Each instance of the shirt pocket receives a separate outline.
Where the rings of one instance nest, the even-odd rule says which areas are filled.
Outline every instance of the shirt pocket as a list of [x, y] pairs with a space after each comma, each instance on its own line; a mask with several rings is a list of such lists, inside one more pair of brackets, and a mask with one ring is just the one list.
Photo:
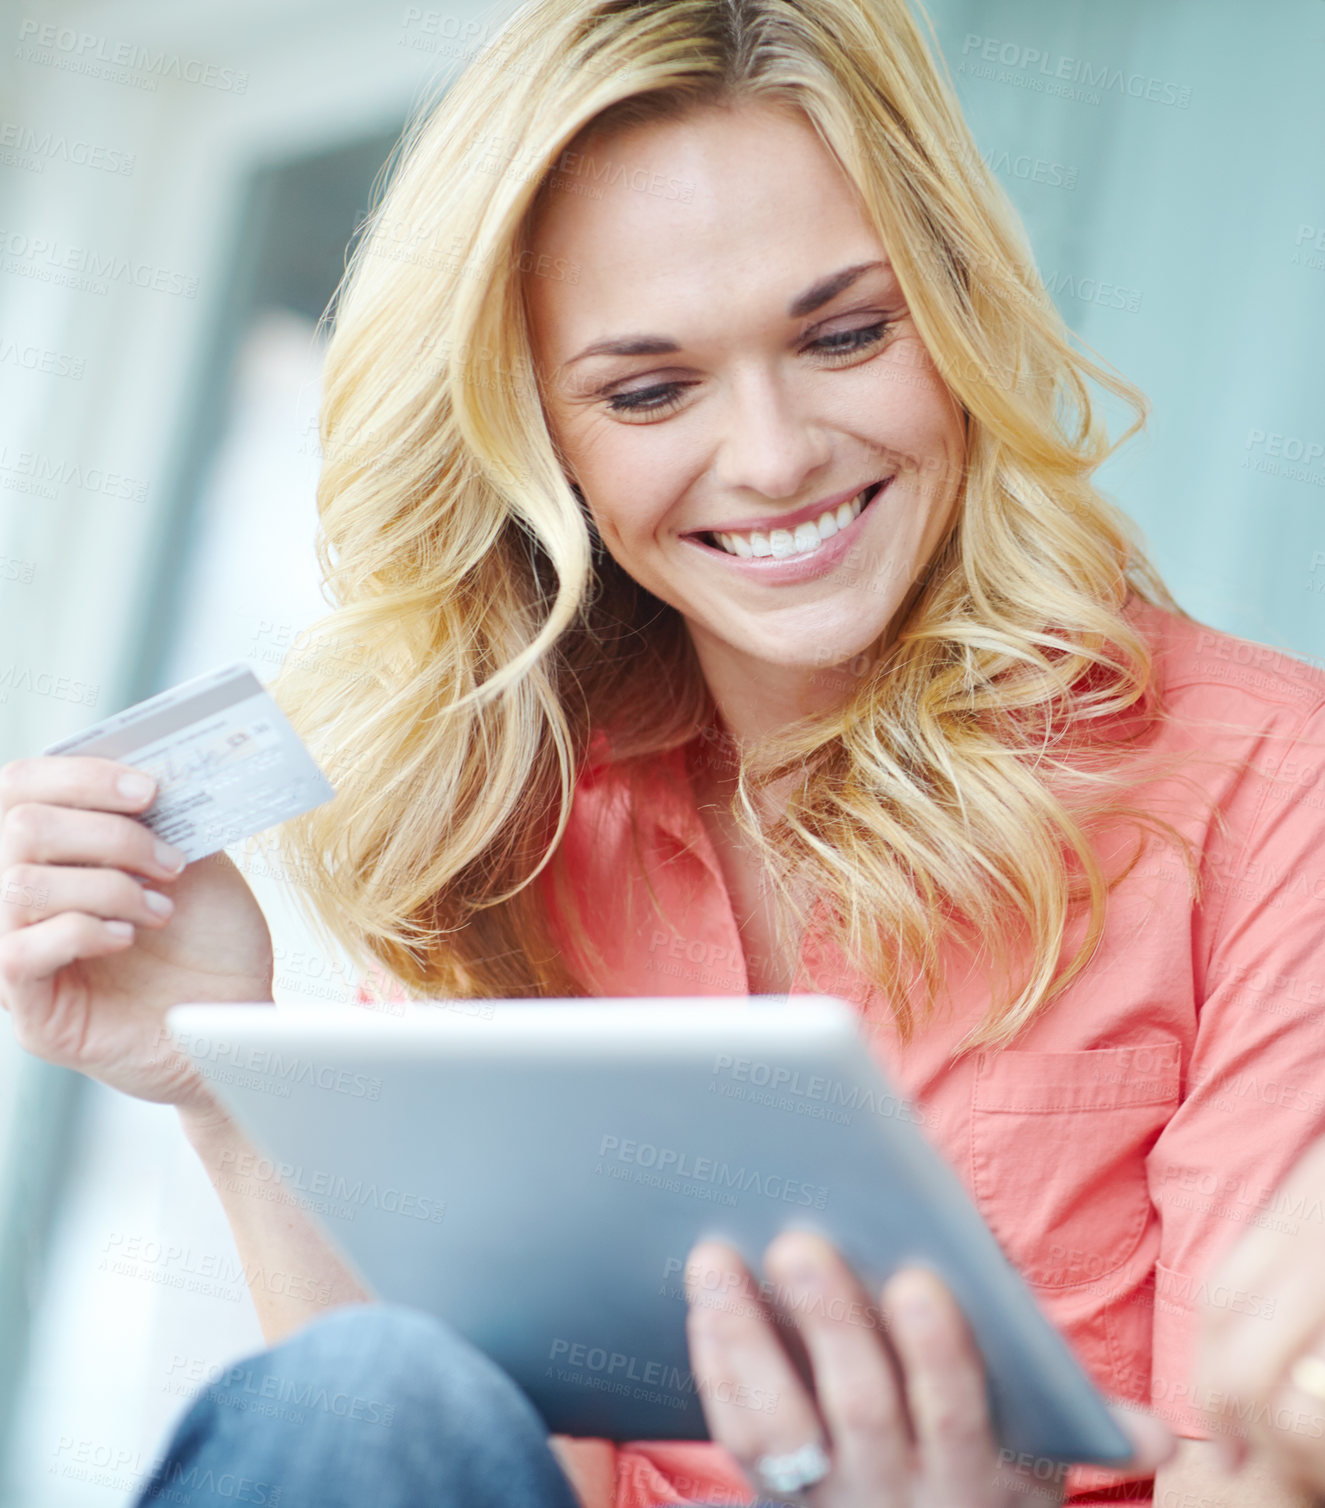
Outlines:
[[972, 1188], [986, 1221], [1008, 1256], [1029, 1284], [1056, 1289], [1092, 1283], [1118, 1270], [1138, 1247], [1152, 1213], [1145, 1165], [1148, 1152], [1180, 1101], [1180, 1045], [1175, 1038], [1140, 1045], [1058, 1052], [1008, 1050], [980, 1053], [972, 1093]]

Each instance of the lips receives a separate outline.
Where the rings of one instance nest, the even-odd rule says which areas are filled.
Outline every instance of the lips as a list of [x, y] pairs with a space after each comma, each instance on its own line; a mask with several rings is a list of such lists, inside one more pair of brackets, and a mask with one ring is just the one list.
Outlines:
[[890, 477], [861, 488], [855, 495], [839, 493], [835, 507], [833, 499], [810, 505], [744, 530], [738, 529], [697, 531], [687, 537], [725, 555], [748, 559], [791, 559], [815, 554], [829, 540], [852, 525], [889, 481]]

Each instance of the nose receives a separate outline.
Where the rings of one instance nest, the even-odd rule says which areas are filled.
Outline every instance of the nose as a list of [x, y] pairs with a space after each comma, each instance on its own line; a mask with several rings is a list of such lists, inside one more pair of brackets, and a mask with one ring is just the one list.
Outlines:
[[795, 394], [773, 372], [749, 372], [733, 385], [730, 402], [724, 406], [724, 428], [715, 463], [716, 478], [724, 492], [752, 491], [772, 500], [799, 499], [808, 491], [815, 474], [825, 468], [832, 454], [828, 435], [815, 417], [803, 411]]

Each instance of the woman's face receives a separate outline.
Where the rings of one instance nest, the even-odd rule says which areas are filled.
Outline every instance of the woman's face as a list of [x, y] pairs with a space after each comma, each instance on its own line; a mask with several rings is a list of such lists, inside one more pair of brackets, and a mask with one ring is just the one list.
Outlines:
[[962, 416], [916, 332], [881, 241], [862, 217], [849, 182], [804, 119], [772, 107], [746, 105], [633, 128], [567, 162], [536, 225], [526, 281], [536, 362], [548, 423], [609, 552], [629, 575], [684, 616], [711, 688], [782, 667], [797, 674], [845, 662], [879, 641], [944, 535], [953, 512], [964, 456]]

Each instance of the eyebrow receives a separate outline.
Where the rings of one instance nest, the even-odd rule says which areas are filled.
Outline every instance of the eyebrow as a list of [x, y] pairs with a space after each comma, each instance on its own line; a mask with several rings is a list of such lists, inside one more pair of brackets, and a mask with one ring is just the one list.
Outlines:
[[[848, 288], [867, 272], [884, 267], [884, 262], [876, 260], [851, 265], [821, 279], [791, 301], [787, 308], [787, 318], [801, 318], [819, 309]], [[594, 342], [564, 363], [559, 370], [563, 371], [578, 362], [594, 355], [631, 356], [666, 354], [681, 349], [678, 343], [668, 337], [651, 335], [627, 335]]]

